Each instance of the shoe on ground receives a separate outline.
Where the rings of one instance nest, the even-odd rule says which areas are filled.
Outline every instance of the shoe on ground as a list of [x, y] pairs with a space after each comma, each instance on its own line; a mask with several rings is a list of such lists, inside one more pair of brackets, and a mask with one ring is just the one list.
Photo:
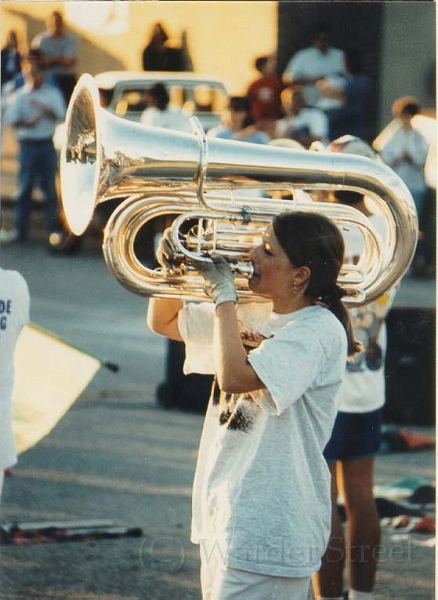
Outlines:
[[9, 230], [1, 229], [0, 232], [0, 242], [5, 244], [14, 242], [18, 240], [19, 238], [18, 230], [14, 229]]

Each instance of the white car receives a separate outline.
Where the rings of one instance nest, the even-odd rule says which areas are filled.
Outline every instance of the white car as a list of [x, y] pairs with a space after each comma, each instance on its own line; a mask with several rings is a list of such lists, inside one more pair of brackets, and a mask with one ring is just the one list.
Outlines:
[[[140, 122], [142, 113], [147, 107], [147, 91], [156, 83], [160, 82], [164, 84], [169, 92], [170, 99], [169, 106], [183, 108], [186, 112], [196, 117], [205, 131], [220, 124], [223, 112], [227, 106], [229, 97], [227, 85], [222, 78], [190, 72], [116, 71], [107, 71], [95, 75], [94, 79], [98, 87], [100, 104], [107, 111], [120, 117], [131, 121]], [[96, 213], [93, 220], [99, 231], [119, 201], [115, 200], [99, 204], [96, 208]], [[147, 255], [149, 260], [154, 260], [153, 242], [155, 231], [154, 227], [148, 226], [140, 237], [143, 241], [144, 251]], [[55, 146], [59, 154], [63, 145], [65, 134], [65, 122], [57, 126], [54, 137]]]
[[[170, 100], [170, 106], [180, 108], [197, 117], [205, 132], [220, 124], [222, 115], [228, 104], [229, 93], [227, 85], [223, 78], [189, 72], [119, 71], [105, 71], [94, 76], [99, 92], [101, 106], [113, 114], [131, 121], [140, 122], [141, 114], [147, 107], [147, 90], [156, 83], [163, 83], [169, 92]], [[60, 151], [65, 133], [65, 126], [64, 122], [56, 127], [54, 139], [55, 147]]]
[[143, 111], [147, 108], [147, 98], [146, 91], [153, 85], [159, 82], [164, 84], [169, 92], [170, 100], [170, 106], [184, 109], [198, 118], [205, 131], [220, 124], [222, 114], [227, 105], [229, 93], [226, 83], [221, 78], [189, 72], [156, 72], [108, 71], [97, 74], [94, 78], [99, 90], [101, 105], [105, 107], [108, 111], [128, 120], [139, 122]]

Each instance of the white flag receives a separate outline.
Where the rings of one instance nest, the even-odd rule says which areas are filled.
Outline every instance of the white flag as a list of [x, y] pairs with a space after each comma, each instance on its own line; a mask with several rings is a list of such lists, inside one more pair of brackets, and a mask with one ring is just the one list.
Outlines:
[[13, 427], [18, 455], [36, 444], [51, 431], [86, 387], [101, 366], [101, 361], [69, 344], [55, 335], [32, 324], [24, 326], [18, 340], [15, 353], [15, 380], [12, 405], [13, 413]]

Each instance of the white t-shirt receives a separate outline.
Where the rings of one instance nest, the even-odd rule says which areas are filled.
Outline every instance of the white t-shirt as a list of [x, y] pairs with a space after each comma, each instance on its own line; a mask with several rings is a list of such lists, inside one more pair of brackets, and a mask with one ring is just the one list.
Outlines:
[[[62, 122], [65, 117], [65, 111], [66, 111], [64, 99], [60, 91], [55, 87], [51, 85], [45, 84], [39, 89], [33, 89], [30, 84], [25, 84], [23, 87], [17, 90], [8, 103], [4, 117], [5, 124], [9, 126], [15, 127], [15, 133], [18, 140], [35, 140], [48, 139], [52, 138], [55, 132], [56, 124]], [[26, 126], [18, 125], [22, 120], [26, 121], [36, 116], [41, 110], [39, 105], [50, 108], [54, 115], [49, 115], [45, 114], [32, 126]]]
[[[423, 192], [426, 188], [425, 172], [424, 172], [429, 146], [425, 137], [417, 130], [413, 129], [409, 131], [399, 127], [381, 149], [381, 156], [384, 162], [394, 170], [405, 183], [408, 188], [413, 194]], [[413, 162], [405, 160], [394, 165], [394, 163], [407, 152], [412, 157]]]
[[[357, 413], [369, 412], [381, 408], [385, 402], [385, 360], [387, 345], [387, 334], [386, 325], [384, 321], [393, 304], [397, 288], [393, 288], [384, 294], [375, 301], [363, 306], [349, 310], [356, 339], [364, 345], [364, 351], [355, 356], [353, 360], [347, 362], [346, 373], [337, 397], [340, 412]], [[363, 237], [355, 231], [344, 232], [346, 248], [346, 261], [353, 263], [355, 257], [360, 256], [364, 249]], [[383, 217], [378, 214], [372, 214], [369, 219], [374, 228], [383, 240], [386, 236], [386, 226]]]
[[[345, 72], [344, 61], [344, 52], [339, 49], [331, 47], [324, 53], [314, 46], [311, 46], [299, 51], [291, 58], [283, 74], [283, 77], [295, 79], [299, 79], [303, 77], [312, 79], [317, 78], [341, 76]], [[311, 84], [305, 86], [305, 94], [307, 105], [325, 109], [338, 106], [341, 104], [337, 99], [327, 104], [327, 99], [321, 97], [315, 85]]]
[[319, 139], [325, 144], [328, 142], [328, 119], [325, 113], [321, 109], [308, 108], [304, 108], [296, 115], [277, 120], [276, 125], [275, 136], [278, 138], [288, 138], [293, 136], [294, 132], [297, 133], [304, 128], [308, 129], [311, 137]]
[[[219, 403], [211, 399], [207, 410], [198, 456], [193, 493], [192, 542], [200, 544], [206, 560], [211, 553], [216, 553], [230, 567], [263, 574], [290, 577], [307, 576], [317, 571], [327, 544], [330, 527], [330, 477], [322, 452], [330, 436], [336, 412], [334, 399], [344, 373], [347, 344], [345, 332], [341, 324], [329, 310], [320, 306], [313, 306], [285, 315], [274, 314], [269, 303], [237, 305], [242, 340], [253, 347], [247, 358], [267, 388], [246, 394], [220, 394]], [[214, 369], [213, 342], [214, 305], [189, 303], [179, 313], [179, 328], [186, 345], [185, 372], [213, 373]]]
[[[77, 49], [76, 38], [68, 32], [64, 32], [60, 37], [56, 37], [49, 33], [45, 32], [37, 35], [32, 41], [32, 48], [37, 48], [41, 50], [46, 57], [50, 58], [61, 55], [65, 58], [75, 58]], [[68, 67], [64, 65], [58, 65], [47, 70], [48, 74], [55, 73], [71, 73], [74, 71], [74, 67]]]
[[28, 288], [25, 280], [18, 272], [0, 268], [0, 470], [12, 466], [16, 461], [15, 443], [12, 426], [12, 407], [11, 403], [14, 383], [14, 352], [17, 339], [22, 328], [29, 320], [30, 301]]
[[160, 110], [155, 107], [149, 107], [141, 114], [141, 123], [145, 125], [181, 131], [189, 133], [193, 132], [189, 119], [190, 115], [179, 109], [170, 107], [164, 110]]

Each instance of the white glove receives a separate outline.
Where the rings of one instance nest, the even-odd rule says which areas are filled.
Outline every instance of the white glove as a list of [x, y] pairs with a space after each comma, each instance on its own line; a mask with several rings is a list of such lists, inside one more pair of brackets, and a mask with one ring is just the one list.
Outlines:
[[236, 303], [238, 299], [231, 269], [225, 258], [218, 254], [210, 255], [211, 261], [195, 261], [195, 267], [203, 276], [205, 280], [205, 291], [212, 299], [216, 306], [229, 301]]

